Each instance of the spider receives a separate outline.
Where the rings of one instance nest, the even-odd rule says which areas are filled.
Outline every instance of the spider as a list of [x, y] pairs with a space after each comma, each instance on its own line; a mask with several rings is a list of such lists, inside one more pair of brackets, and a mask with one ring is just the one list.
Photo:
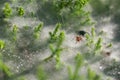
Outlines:
[[82, 41], [82, 36], [76, 36], [76, 43]]
[[81, 31], [77, 31], [76, 42], [78, 42], [82, 41], [84, 36], [85, 36], [86, 33], [89, 33], [83, 30], [79, 30]]

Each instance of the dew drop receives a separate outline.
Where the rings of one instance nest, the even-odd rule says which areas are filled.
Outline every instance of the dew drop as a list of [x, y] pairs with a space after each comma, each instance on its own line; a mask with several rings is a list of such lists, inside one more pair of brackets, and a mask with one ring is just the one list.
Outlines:
[[117, 73], [120, 74], [120, 72]]

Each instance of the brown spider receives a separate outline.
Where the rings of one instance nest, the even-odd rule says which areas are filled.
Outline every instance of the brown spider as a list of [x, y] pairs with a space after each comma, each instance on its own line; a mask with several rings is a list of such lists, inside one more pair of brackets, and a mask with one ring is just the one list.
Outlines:
[[82, 41], [82, 36], [76, 36], [76, 43]]

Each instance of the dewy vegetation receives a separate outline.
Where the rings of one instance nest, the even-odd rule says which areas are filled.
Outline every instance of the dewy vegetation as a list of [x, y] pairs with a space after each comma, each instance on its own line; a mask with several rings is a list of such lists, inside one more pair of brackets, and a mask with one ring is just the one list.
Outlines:
[[4, 77], [0, 78], [1, 79], [3, 80], [5, 76], [6, 79], [12, 75], [12, 72], [10, 72], [9, 68], [4, 62], [2, 57], [2, 53], [5, 46], [5, 42], [2, 40], [0, 40], [0, 73], [3, 74]]
[[[36, 40], [40, 40], [42, 30], [44, 27], [42, 22], [39, 23], [38, 26], [32, 28], [28, 28], [28, 26], [24, 27], [23, 29], [26, 30], [31, 30], [27, 32], [31, 32], [29, 36], [30, 36], [30, 40], [31, 38], [33, 39], [29, 41], [29, 39], [27, 40], [31, 43], [26, 46], [22, 48], [17, 46], [18, 45], [14, 45], [14, 50], [9, 50], [11, 49], [8, 45], [7, 41], [20, 45], [18, 44], [21, 39], [20, 36], [22, 36], [22, 29], [20, 29], [19, 27], [20, 26], [15, 24], [9, 28], [5, 29], [9, 37], [7, 40], [1, 38], [0, 43], [0, 74], [2, 74], [2, 76], [0, 76], [0, 80], [27, 80], [24, 78], [24, 74], [28, 74], [29, 70], [34, 69], [35, 69], [36, 73], [36, 76], [38, 80], [48, 80], [49, 76], [46, 74], [48, 74], [44, 69], [42, 66], [42, 63], [46, 63], [52, 61], [51, 59], [54, 59], [56, 63], [55, 65], [54, 65], [57, 70], [61, 69], [62, 65], [68, 69], [68, 74], [67, 79], [70, 80], [101, 80], [103, 79], [102, 76], [91, 69], [87, 63], [94, 59], [92, 59], [93, 58], [97, 56], [100, 56], [102, 51], [104, 47], [103, 41], [104, 41], [101, 36], [103, 36], [101, 33], [101, 32], [97, 34], [94, 27], [91, 28], [91, 33], [85, 35], [86, 42], [86, 44], [82, 46], [86, 46], [86, 52], [84, 53], [78, 53], [73, 61], [75, 61], [74, 69], [70, 66], [62, 64], [61, 57], [62, 52], [64, 49], [62, 46], [65, 39], [65, 31], [63, 27], [64, 25], [68, 26], [62, 22], [67, 22], [67, 19], [68, 21], [70, 16], [71, 16], [70, 20], [73, 17], [78, 17], [80, 20], [80, 24], [83, 25], [88, 24], [88, 25], [92, 24], [89, 15], [90, 13], [83, 10], [85, 9], [83, 9], [88, 2], [90, 0], [50, 0], [52, 1], [46, 0], [40, 0], [45, 2], [43, 3], [52, 3], [56, 12], [60, 17], [58, 18], [62, 18], [63, 21], [58, 23], [57, 22], [55, 28], [52, 33], [52, 31], [47, 34], [49, 34], [49, 38], [47, 41], [47, 46], [48, 46], [51, 53], [51, 55], [45, 58], [41, 61], [39, 61], [32, 66], [32, 68], [24, 69], [26, 70], [21, 71], [21, 73], [16, 73], [12, 72], [8, 65], [2, 60], [6, 55], [5, 53], [7, 50], [7, 54], [8, 54], [17, 50], [29, 50], [30, 45], [37, 46], [39, 45], [34, 45], [34, 44]], [[21, 6], [12, 9], [12, 8], [8, 2], [6, 2], [2, 10], [2, 19], [3, 23], [5, 21], [9, 23], [9, 20], [4, 20], [7, 19], [12, 19], [10, 18], [16, 16], [20, 17], [24, 17], [26, 14], [26, 13], [23, 7]], [[81, 72], [82, 68], [84, 68], [86, 66], [87, 69], [85, 75], [82, 75]], [[107, 43], [107, 48], [113, 47], [112, 46], [112, 44], [110, 43], [108, 45]], [[34, 1], [35, 0], [30, 0], [30, 2]], [[89, 57], [90, 57], [92, 56], [92, 58], [88, 58]], [[28, 36], [24, 37], [27, 38]], [[100, 36], [97, 35], [100, 34]]]
[[[78, 20], [81, 25], [89, 25], [93, 24], [91, 20], [90, 19], [89, 12], [83, 10], [84, 6], [88, 3], [89, 0], [73, 0], [75, 1], [71, 0], [53, 0], [53, 4], [55, 5], [56, 13], [57, 11], [58, 15], [60, 15], [61, 18], [63, 23], [67, 25], [71, 23], [72, 20], [74, 20], [74, 18], [78, 17], [79, 19]], [[75, 23], [74, 21], [73, 25]], [[70, 22], [67, 22], [68, 21]]]
[[5, 5], [3, 9], [3, 16], [6, 17], [6, 18], [11, 16], [12, 14], [12, 10], [9, 4], [10, 3], [5, 3]]

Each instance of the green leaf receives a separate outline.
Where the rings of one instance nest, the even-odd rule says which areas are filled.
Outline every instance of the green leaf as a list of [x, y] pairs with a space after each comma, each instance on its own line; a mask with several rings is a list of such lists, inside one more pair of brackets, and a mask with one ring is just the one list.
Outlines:
[[44, 67], [39, 66], [37, 69], [37, 76], [38, 80], [46, 80], [46, 74], [43, 68]]
[[78, 78], [78, 74], [79, 70], [83, 64], [84, 62], [83, 56], [81, 54], [77, 54], [75, 58], [76, 63], [75, 70], [73, 74], [73, 76], [71, 80], [77, 80]]
[[57, 47], [61, 47], [60, 46], [63, 42], [65, 38], [65, 36], [64, 32], [61, 32], [58, 37], [58, 40]]
[[12, 74], [9, 69], [2, 61], [1, 59], [0, 62], [0, 70], [2, 70], [9, 78]]
[[112, 47], [112, 43], [110, 43], [105, 47], [109, 48]]
[[37, 39], [39, 38], [40, 34], [36, 32], [36, 33], [33, 34], [34, 38]]
[[75, 58], [76, 62], [78, 67], [81, 67], [84, 61], [83, 56], [81, 54], [77, 54]]
[[86, 34], [85, 36], [87, 41], [90, 41], [91, 39], [89, 34]]
[[56, 25], [56, 26], [53, 32], [49, 32], [50, 37], [50, 41], [51, 43], [55, 43], [58, 39], [56, 38], [59, 38], [58, 34], [56, 33], [58, 33], [61, 26], [61, 24], [59, 23], [57, 24]]
[[93, 80], [101, 80], [101, 76], [97, 75], [96, 75]]
[[59, 24], [58, 22], [56, 25], [55, 31], [54, 29], [53, 35], [57, 35], [56, 34], [59, 30], [61, 26], [60, 22]]
[[50, 43], [49, 47], [52, 53], [54, 53], [55, 50], [54, 49], [53, 45], [51, 44]]
[[12, 14], [12, 10], [9, 3], [5, 3], [5, 5], [3, 9], [3, 13], [6, 18], [10, 17]]
[[5, 42], [1, 40], [0, 41], [0, 49], [3, 49], [5, 46]]
[[26, 80], [23, 76], [21, 77], [20, 77], [16, 80]]
[[69, 80], [71, 80], [73, 76], [72, 71], [70, 66], [67, 67], [68, 70]]
[[60, 57], [57, 57], [56, 55], [55, 60], [56, 58], [56, 63], [55, 67], [56, 69], [60, 69], [60, 68], [62, 64], [61, 65]]
[[87, 71], [89, 73], [87, 74], [88, 80], [94, 80], [94, 79], [96, 75], [94, 71], [92, 71], [89, 67]]
[[18, 30], [18, 29], [17, 25], [14, 25], [13, 28], [13, 33], [15, 33], [16, 34]]
[[98, 38], [98, 40], [95, 45], [95, 51], [100, 50], [102, 47], [102, 38]]
[[40, 32], [43, 26], [43, 25], [42, 21], [38, 26], [34, 28], [34, 32]]
[[93, 26], [91, 30], [91, 34], [94, 38], [95, 34], [95, 28]]
[[21, 6], [17, 8], [17, 11], [19, 16], [23, 16], [25, 13], [25, 11], [23, 7]]
[[40, 33], [43, 26], [43, 25], [42, 21], [38, 26], [34, 28], [34, 30], [33, 35], [35, 39], [38, 39], [40, 37]]

